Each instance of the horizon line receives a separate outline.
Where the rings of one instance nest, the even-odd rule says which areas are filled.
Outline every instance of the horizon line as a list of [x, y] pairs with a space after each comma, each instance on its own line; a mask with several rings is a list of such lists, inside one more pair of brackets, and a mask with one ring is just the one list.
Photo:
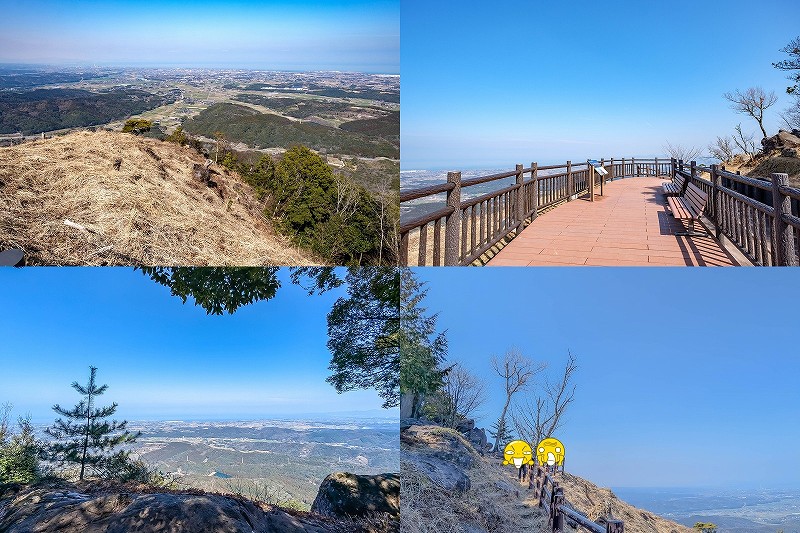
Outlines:
[[399, 68], [395, 71], [357, 70], [345, 70], [332, 68], [328, 69], [322, 68], [300, 68], [296, 69], [286, 68], [272, 68], [221, 66], [203, 66], [195, 63], [193, 67], [188, 63], [128, 63], [98, 62], [81, 61], [57, 63], [47, 62], [10, 62], [0, 61], [0, 67], [11, 66], [46, 67], [81, 67], [104, 68], [138, 68], [157, 69], [162, 68], [216, 70], [244, 70], [270, 72], [301, 73], [319, 72], [330, 73], [357, 74], [385, 75], [400, 77]]

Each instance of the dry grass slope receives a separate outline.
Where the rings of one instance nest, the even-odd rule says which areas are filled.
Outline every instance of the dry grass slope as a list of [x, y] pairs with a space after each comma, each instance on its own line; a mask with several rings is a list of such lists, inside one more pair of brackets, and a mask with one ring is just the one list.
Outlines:
[[[288, 239], [276, 233], [269, 222], [260, 215], [260, 208], [249, 188], [237, 175], [214, 165], [211, 187], [193, 179], [193, 167], [204, 162], [203, 157], [192, 150], [175, 144], [113, 132], [78, 132], [61, 137], [0, 149], [0, 249], [14, 247], [25, 251], [29, 264], [62, 265], [305, 265], [323, 263], [310, 254], [291, 245]], [[65, 225], [65, 219], [78, 225]]]
[[[517, 483], [514, 470], [502, 468], [495, 457], [481, 457], [463, 436], [453, 430], [435, 426], [413, 426], [401, 434], [401, 533], [408, 533], [516, 533], [522, 531], [533, 533], [543, 531], [546, 522], [536, 504], [527, 498], [525, 487]], [[469, 462], [472, 466], [464, 472], [469, 476], [471, 485], [468, 491], [448, 491], [435, 484], [408, 459], [408, 452], [436, 458], [440, 461]]]

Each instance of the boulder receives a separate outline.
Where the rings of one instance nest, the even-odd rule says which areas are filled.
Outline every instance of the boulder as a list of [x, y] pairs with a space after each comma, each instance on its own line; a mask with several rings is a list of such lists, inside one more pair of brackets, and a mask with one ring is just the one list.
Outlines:
[[477, 451], [482, 454], [489, 450], [491, 447], [487, 440], [485, 429], [481, 428], [474, 428], [464, 435]]
[[457, 431], [461, 433], [465, 434], [472, 430], [475, 426], [475, 422], [474, 419], [464, 419], [459, 422], [456, 426]]
[[311, 508], [312, 512], [333, 517], [363, 516], [373, 513], [387, 513], [393, 517], [399, 519], [400, 507], [400, 474], [359, 475], [343, 472], [329, 474], [323, 481]]
[[56, 484], [40, 486], [18, 486], [4, 490], [0, 495], [0, 531], [8, 533], [128, 533], [234, 533], [258, 531], [263, 532], [320, 533], [338, 531], [336, 525], [321, 517], [315, 519], [312, 515], [290, 514], [276, 507], [263, 508], [249, 500], [213, 494], [182, 492], [137, 492], [126, 486], [95, 488], [88, 481], [81, 484]]
[[800, 147], [800, 133], [797, 129], [790, 132], [783, 130], [779, 130], [778, 134], [768, 138], [764, 138], [761, 142], [765, 152], [769, 152], [774, 150], [793, 149]]

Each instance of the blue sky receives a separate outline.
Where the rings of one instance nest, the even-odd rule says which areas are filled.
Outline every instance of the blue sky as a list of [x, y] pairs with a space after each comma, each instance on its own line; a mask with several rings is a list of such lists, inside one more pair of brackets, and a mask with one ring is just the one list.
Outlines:
[[134, 2], [116, 0], [90, 1], [31, 0], [4, 4], [0, 25], [0, 62], [31, 63], [67, 63], [129, 65], [200, 66], [289, 70], [339, 70], [390, 73], [399, 73], [400, 0], [312, 0], [308, 2], [294, 2], [290, 0], [201, 0], [190, 2], [175, 0], [146, 0]]
[[98, 366], [98, 382], [110, 385], [102, 400], [119, 402], [118, 416], [129, 419], [260, 419], [275, 415], [377, 410], [373, 414], [392, 416], [398, 410], [380, 410], [381, 401], [374, 391], [355, 391], [339, 394], [324, 380], [330, 374], [326, 316], [336, 298], [344, 294], [343, 288], [316, 297], [291, 284], [286, 271], [281, 271], [282, 286], [274, 299], [239, 309], [234, 315], [210, 316], [190, 300], [185, 304], [140, 272], [125, 268], [31, 268], [23, 269], [0, 269], [0, 331], [1, 335], [0, 403], [13, 402], [15, 415], [30, 413], [36, 421], [52, 421], [51, 405], [73, 406], [79, 398], [70, 386], [73, 381], [86, 383], [89, 365]]
[[758, 131], [754, 120], [731, 111], [722, 93], [757, 85], [776, 92], [780, 100], [766, 116], [767, 131], [775, 133], [780, 124], [777, 111], [789, 106], [786, 73], [773, 68], [770, 64], [786, 57], [779, 50], [800, 33], [800, 2], [789, 0], [766, 0], [758, 3], [742, 0], [635, 2], [621, 0], [558, 2], [501, 0], [484, 9], [453, 1], [429, 2], [406, 0], [402, 1], [402, 109], [401, 136], [403, 169], [513, 168], [515, 163], [548, 163], [595, 158], [663, 155], [665, 142], [704, 148], [719, 135], [729, 135], [740, 121], [746, 133]]
[[431, 312], [439, 311], [438, 327], [447, 330], [451, 362], [459, 362], [485, 379], [491, 395], [477, 424], [488, 429], [501, 412], [503, 399], [502, 379], [492, 373], [490, 358], [514, 346], [535, 360], [549, 362], [549, 371], [558, 374], [570, 350], [577, 358], [576, 397], [566, 416], [564, 428], [555, 435], [565, 444], [567, 470], [607, 487], [710, 486], [799, 487], [800, 452], [800, 360], [798, 356], [796, 303], [800, 297], [796, 271], [785, 269], [713, 269], [427, 268], [414, 270], [419, 279], [429, 282], [425, 304]]

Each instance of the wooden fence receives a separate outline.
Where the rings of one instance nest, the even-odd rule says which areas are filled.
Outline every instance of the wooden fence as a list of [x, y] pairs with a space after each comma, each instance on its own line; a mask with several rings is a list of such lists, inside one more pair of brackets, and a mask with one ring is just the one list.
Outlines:
[[[434, 266], [469, 265], [501, 240], [515, 236], [543, 211], [588, 193], [591, 186], [590, 200], [594, 202], [594, 192], [599, 184], [600, 194], [604, 195], [604, 184], [616, 178], [644, 176], [671, 176], [678, 163], [667, 159], [604, 159], [599, 163], [609, 173], [601, 178], [589, 162], [576, 164], [568, 161], [563, 165], [539, 166], [534, 162], [527, 168], [520, 164], [512, 171], [462, 180], [460, 172], [448, 172], [446, 183], [400, 192], [400, 204], [445, 193], [445, 206], [413, 220], [400, 221], [400, 265]], [[513, 177], [515, 184], [466, 200], [462, 200], [462, 191], [471, 187]], [[542, 171], [557, 171], [543, 176]]]
[[566, 505], [566, 501], [563, 489], [559, 484], [541, 465], [536, 465], [534, 479], [539, 506], [544, 509], [548, 518], [548, 526], [555, 533], [564, 533], [567, 522], [574, 527], [597, 533], [624, 533], [624, 521], [607, 518], [599, 518], [596, 522], [581, 514]]
[[[672, 159], [613, 159], [600, 161], [608, 173], [601, 178], [590, 163], [557, 165], [538, 167], [535, 162], [526, 168], [519, 164], [514, 171], [462, 180], [460, 172], [449, 172], [446, 183], [401, 192], [400, 203], [446, 193], [445, 206], [413, 220], [400, 220], [400, 264], [405, 265], [469, 265], [502, 240], [514, 237], [543, 211], [588, 193], [590, 184], [593, 192], [588, 198], [593, 202], [597, 185], [603, 195], [605, 182], [625, 177], [682, 175], [710, 196], [704, 212], [712, 224], [716, 239], [726, 238], [757, 266], [800, 266], [800, 189], [788, 186], [786, 174], [775, 173], [768, 177], [748, 177], [727, 171], [715, 165], [705, 167]], [[516, 178], [514, 184], [462, 202], [462, 189], [512, 177]], [[544, 170], [557, 172], [547, 175], [539, 175]]]
[[787, 185], [788, 174], [774, 173], [769, 177], [749, 177], [726, 171], [718, 166], [700, 167], [692, 161], [688, 168], [680, 162], [675, 170], [676, 174], [681, 174], [710, 196], [704, 212], [713, 227], [717, 239], [726, 238], [757, 266], [798, 266], [800, 262], [800, 190]]

